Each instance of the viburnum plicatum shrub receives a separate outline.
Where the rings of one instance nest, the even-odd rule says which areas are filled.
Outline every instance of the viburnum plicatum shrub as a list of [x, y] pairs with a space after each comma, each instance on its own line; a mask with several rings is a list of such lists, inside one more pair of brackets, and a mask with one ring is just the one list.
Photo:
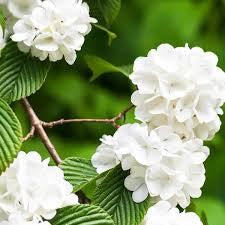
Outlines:
[[[200, 198], [206, 177], [204, 164], [210, 153], [203, 141], [212, 139], [221, 126], [220, 116], [223, 112], [221, 108], [225, 100], [225, 74], [217, 65], [218, 60], [216, 55], [210, 52], [205, 52], [199, 47], [190, 48], [189, 46], [175, 48], [168, 44], [163, 44], [149, 52], [148, 57], [138, 57], [132, 66], [117, 67], [96, 56], [85, 55], [88, 67], [93, 70], [92, 81], [104, 72], [120, 72], [129, 77], [136, 89], [131, 97], [132, 106], [110, 119], [63, 119], [47, 123], [40, 120], [26, 98], [40, 89], [46, 78], [52, 62], [64, 59], [70, 65], [76, 63], [77, 51], [80, 51], [85, 42], [85, 37], [93, 27], [106, 32], [109, 37], [109, 44], [117, 36], [108, 30], [119, 13], [121, 4], [120, 0], [91, 1], [73, 0], [0, 0], [1, 9], [0, 14], [0, 171], [0, 225], [62, 225], [67, 224], [76, 225], [80, 224], [113, 225], [208, 225], [204, 211], [200, 216], [195, 212], [190, 212], [192, 198]], [[73, 157], [62, 160], [44, 129], [45, 128], [63, 124], [65, 122], [95, 122], [111, 124], [117, 129], [113, 135], [104, 135], [91, 160]], [[50, 154], [56, 166], [49, 166], [50, 159], [43, 159], [35, 150], [28, 153], [23, 152], [22, 143], [37, 134]], [[23, 134], [21, 124], [10, 106], [13, 101], [21, 101], [31, 123], [31, 129], [27, 136]], [[119, 125], [118, 122], [134, 106], [136, 123]], [[94, 188], [94, 192], [86, 197], [87, 191]]]

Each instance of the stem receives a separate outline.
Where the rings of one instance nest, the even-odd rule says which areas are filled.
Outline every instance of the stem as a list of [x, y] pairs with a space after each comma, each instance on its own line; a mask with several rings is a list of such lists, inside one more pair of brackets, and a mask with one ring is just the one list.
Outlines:
[[114, 127], [119, 128], [119, 125], [117, 123], [118, 120], [122, 119], [122, 117], [124, 117], [128, 111], [132, 109], [134, 106], [132, 105], [121, 112], [116, 116], [110, 119], [62, 119], [54, 121], [48, 122], [43, 122], [42, 120], [42, 125], [43, 127], [52, 128], [55, 126], [61, 125], [69, 123], [101, 123], [112, 124]]
[[33, 135], [34, 131], [35, 130], [38, 135], [47, 149], [52, 158], [57, 165], [61, 163], [62, 160], [61, 159], [56, 150], [54, 146], [48, 137], [42, 125], [42, 123], [34, 111], [28, 100], [25, 98], [23, 99], [22, 100], [22, 104], [29, 117], [32, 127], [30, 132], [25, 138], [25, 139], [30, 137]]
[[53, 128], [55, 126], [61, 125], [69, 123], [111, 123], [113, 122], [112, 119], [62, 119], [58, 120], [49, 122], [42, 122], [43, 126], [49, 128]]
[[31, 128], [28, 134], [23, 138], [22, 137], [22, 142], [24, 142], [33, 137], [35, 132], [35, 127], [33, 126], [31, 126]]

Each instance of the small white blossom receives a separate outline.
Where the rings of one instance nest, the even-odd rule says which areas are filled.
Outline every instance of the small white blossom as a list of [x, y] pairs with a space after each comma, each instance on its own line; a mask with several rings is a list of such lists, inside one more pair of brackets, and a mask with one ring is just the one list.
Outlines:
[[110, 169], [114, 167], [120, 163], [119, 159], [118, 159], [114, 149], [117, 144], [115, 138], [112, 138], [114, 137], [108, 135], [104, 135], [100, 140], [102, 143], [97, 149], [95, 154], [93, 155], [92, 160], [92, 164], [97, 168], [97, 172], [100, 173], [101, 173]]
[[13, 41], [18, 42], [18, 45], [21, 51], [26, 52], [31, 51], [32, 55], [39, 58], [41, 60], [45, 60], [48, 56], [51, 62], [60, 60], [64, 57], [68, 64], [73, 64], [76, 59], [76, 51], [80, 51], [85, 40], [84, 36], [88, 34], [91, 30], [91, 23], [97, 22], [95, 18], [90, 17], [88, 5], [80, 0], [69, 0], [65, 1], [57, 0], [46, 0], [40, 4], [40, 5], [33, 9], [32, 13], [25, 16], [14, 25], [14, 33], [11, 37]]
[[125, 179], [124, 184], [127, 189], [133, 192], [132, 195], [133, 200], [138, 203], [141, 202], [142, 202], [148, 197], [149, 193], [147, 186], [145, 182], [146, 171], [146, 167], [145, 167], [138, 165], [137, 166], [133, 166], [130, 171], [130, 175]]
[[114, 167], [121, 162], [122, 170], [130, 170], [130, 174], [125, 180], [124, 186], [133, 193], [132, 197], [135, 202], [141, 202], [145, 200], [148, 195], [165, 200], [169, 201], [175, 206], [178, 204], [185, 209], [190, 203], [190, 197], [197, 198], [201, 196], [201, 189], [205, 180], [205, 171], [203, 163], [209, 155], [209, 149], [203, 146], [203, 142], [201, 139], [183, 140], [178, 135], [174, 133], [171, 127], [165, 126], [160, 126], [154, 129], [150, 129], [146, 124], [134, 124], [127, 124], [120, 127], [113, 136], [106, 136], [100, 141], [104, 142], [98, 148], [92, 159], [92, 163], [99, 173], [103, 172]]
[[5, 46], [6, 44], [5, 37], [1, 24], [0, 27], [0, 53], [1, 51]]
[[144, 220], [141, 225], [190, 225], [190, 224], [197, 225], [203, 225], [198, 215], [192, 212], [185, 212], [185, 211], [180, 213], [178, 208], [175, 208], [171, 207], [170, 203], [165, 201], [160, 201], [149, 209], [147, 214]]
[[55, 215], [57, 209], [70, 205], [78, 204], [78, 197], [74, 194], [72, 194], [73, 187], [69, 182], [65, 181], [63, 171], [58, 167], [48, 165], [49, 159], [42, 161], [40, 155], [34, 151], [27, 154], [21, 151], [13, 163], [0, 178], [0, 207], [6, 215], [14, 215], [20, 213], [26, 221], [34, 220], [42, 221], [42, 219], [52, 219]]
[[134, 70], [130, 77], [133, 83], [137, 85], [138, 90], [133, 93], [131, 100], [136, 107], [135, 114], [137, 119], [143, 122], [148, 122], [152, 127], [152, 124], [162, 122], [166, 125], [170, 125], [180, 137], [188, 139], [196, 137], [204, 140], [211, 139], [220, 127], [220, 120], [218, 115], [224, 114], [221, 107], [225, 101], [225, 74], [217, 65], [218, 60], [216, 55], [210, 52], [205, 52], [200, 48], [195, 47], [191, 49], [187, 46], [183, 47], [175, 48], [168, 44], [162, 44], [156, 49], [151, 50], [147, 57], [141, 57], [137, 58], [134, 64]]

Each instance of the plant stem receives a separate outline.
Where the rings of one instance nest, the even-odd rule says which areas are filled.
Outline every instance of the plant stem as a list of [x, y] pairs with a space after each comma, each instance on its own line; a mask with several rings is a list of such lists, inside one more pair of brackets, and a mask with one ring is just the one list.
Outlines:
[[110, 119], [62, 119], [54, 121], [48, 122], [43, 122], [42, 120], [42, 125], [43, 127], [52, 128], [55, 126], [61, 125], [69, 123], [101, 123], [112, 124], [115, 128], [119, 128], [119, 125], [117, 123], [118, 120], [122, 119], [122, 117], [124, 117], [128, 111], [132, 109], [135, 106], [131, 105], [133, 106], [130, 106], [123, 111], [121, 112], [116, 116]]
[[[31, 128], [29, 132], [29, 133], [21, 140], [26, 141], [34, 136], [35, 132], [36, 131], [38, 135], [42, 138], [44, 138], [44, 143], [48, 150], [52, 149], [52, 145], [54, 147], [51, 143], [49, 139], [48, 138], [46, 143], [46, 133], [45, 134], [44, 128], [52, 128], [56, 126], [72, 123], [101, 123], [110, 124], [116, 128], [118, 129], [120, 126], [117, 122], [127, 115], [125, 114], [135, 106], [132, 105], [127, 108], [121, 112], [116, 116], [110, 119], [60, 119], [55, 121], [47, 122], [42, 121], [38, 118], [36, 114], [30, 105], [27, 99], [22, 99], [22, 103], [30, 118], [31, 122]], [[57, 158], [57, 161], [59, 161], [59, 158]], [[46, 144], [50, 144], [46, 146]]]
[[61, 159], [56, 150], [54, 146], [50, 140], [44, 129], [42, 125], [42, 123], [34, 111], [28, 100], [25, 98], [23, 99], [22, 100], [22, 104], [29, 117], [31, 124], [32, 127], [30, 132], [25, 138], [25, 139], [31, 137], [34, 133], [34, 131], [38, 134], [43, 144], [44, 144], [52, 158], [57, 165], [61, 163], [62, 160]]

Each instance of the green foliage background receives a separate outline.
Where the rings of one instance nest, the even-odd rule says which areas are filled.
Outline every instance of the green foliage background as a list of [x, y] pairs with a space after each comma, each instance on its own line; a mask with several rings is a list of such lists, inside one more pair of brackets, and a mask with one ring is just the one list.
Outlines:
[[[29, 98], [34, 108], [42, 120], [49, 121], [64, 118], [109, 118], [116, 115], [130, 104], [130, 98], [133, 88], [128, 78], [118, 73], [113, 73], [102, 76], [93, 82], [89, 82], [91, 73], [84, 60], [84, 55], [93, 54], [101, 57], [116, 65], [124, 65], [131, 64], [137, 56], [146, 55], [151, 48], [155, 48], [161, 43], [169, 43], [175, 46], [182, 46], [188, 42], [190, 47], [198, 46], [216, 53], [219, 57], [219, 66], [225, 70], [225, 0], [123, 0], [120, 14], [111, 29], [118, 37], [108, 47], [108, 39], [104, 32], [95, 28], [86, 38], [85, 44], [75, 64], [71, 67], [62, 62], [54, 64], [46, 82], [39, 92]], [[204, 209], [208, 217], [209, 225], [225, 225], [225, 116], [221, 117], [223, 124], [220, 131], [212, 141], [208, 143], [212, 152], [206, 163], [207, 179], [203, 191], [202, 198], [194, 201], [199, 209]], [[90, 158], [99, 143], [99, 138], [104, 134], [113, 134], [115, 128], [105, 124], [70, 124], [48, 130], [49, 135], [54, 143], [61, 157], [76, 156]], [[24, 144], [22, 149], [26, 151], [35, 150], [39, 151], [45, 158], [49, 155], [38, 138], [34, 138]], [[24, 135], [29, 129], [29, 123], [19, 103], [14, 103], [14, 108], [24, 128]], [[126, 122], [133, 121], [133, 111], [127, 115]]]

